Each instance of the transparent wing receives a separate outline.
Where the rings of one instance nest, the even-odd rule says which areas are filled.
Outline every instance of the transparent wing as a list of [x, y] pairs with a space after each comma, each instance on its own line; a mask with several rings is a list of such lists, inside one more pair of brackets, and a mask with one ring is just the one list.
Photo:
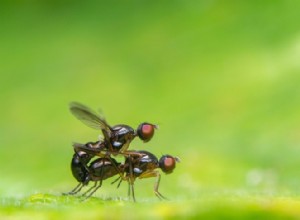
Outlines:
[[71, 102], [69, 106], [70, 108], [71, 113], [78, 119], [86, 125], [94, 129], [104, 130], [105, 132], [110, 134], [111, 131], [111, 127], [106, 123], [105, 119], [95, 112], [88, 107], [79, 103], [75, 102]]
[[103, 149], [97, 148], [93, 148], [89, 147], [84, 144], [78, 143], [73, 143], [73, 147], [75, 151], [83, 151], [90, 154], [95, 155], [99, 154]]

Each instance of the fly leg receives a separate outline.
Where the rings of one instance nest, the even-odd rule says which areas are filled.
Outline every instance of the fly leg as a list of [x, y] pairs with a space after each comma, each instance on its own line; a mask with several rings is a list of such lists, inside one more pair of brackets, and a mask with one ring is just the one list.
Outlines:
[[134, 181], [133, 170], [132, 159], [129, 155], [129, 179], [128, 183], [129, 183], [128, 193], [128, 197], [130, 197], [130, 192], [132, 193], [132, 197], [134, 202], [136, 202], [135, 198], [134, 189]]
[[84, 192], [81, 196], [85, 197], [87, 194], [95, 188], [97, 187], [97, 181], [96, 181], [93, 186], [89, 188], [86, 192]]
[[97, 187], [95, 183], [95, 186], [93, 188], [93, 190], [87, 195], [83, 201], [91, 197], [102, 185], [102, 179], [101, 181], [100, 179], [99, 184]]
[[117, 188], [119, 188], [122, 181], [123, 181], [123, 177], [121, 177], [119, 176], [118, 178], [114, 180], [111, 184], [113, 184], [117, 182], [118, 180], [119, 182], [117, 186]]
[[84, 185], [83, 183], [79, 183], [74, 189], [69, 192], [65, 193], [62, 194], [64, 195], [74, 195], [81, 191], [81, 190]]
[[154, 186], [154, 192], [156, 196], [160, 199], [164, 199], [167, 200], [167, 198], [162, 195], [158, 190], [161, 177], [160, 173], [158, 171], [157, 174], [156, 180]]
[[[120, 168], [120, 167], [117, 166], [114, 162], [113, 160], [112, 162], [112, 158], [110, 156], [108, 157], [111, 162], [111, 163], [114, 167], [117, 172], [118, 172], [119, 176], [116, 180], [115, 180], [110, 184], [113, 184], [120, 179], [122, 179], [119, 181], [122, 182], [122, 180], [125, 180], [124, 176], [123, 172], [124, 173]], [[120, 185], [120, 183], [119, 183], [117, 187], [118, 189]]]
[[[104, 175], [103, 166], [102, 167], [100, 171], [100, 177], [98, 181], [94, 181], [96, 182], [95, 183], [93, 187], [92, 187], [81, 196], [86, 196], [83, 200], [83, 201], [91, 197], [102, 185], [102, 183]], [[99, 182], [98, 187], [97, 184], [98, 182]], [[102, 165], [104, 165], [104, 160], [103, 163]]]
[[148, 171], [143, 173], [143, 174], [138, 177], [141, 178], [145, 178], [156, 177], [156, 180], [154, 186], [154, 191], [155, 195], [160, 199], [164, 199], [167, 200], [167, 198], [162, 195], [158, 190], [161, 176], [159, 172], [157, 171], [155, 171], [151, 170], [153, 171]]

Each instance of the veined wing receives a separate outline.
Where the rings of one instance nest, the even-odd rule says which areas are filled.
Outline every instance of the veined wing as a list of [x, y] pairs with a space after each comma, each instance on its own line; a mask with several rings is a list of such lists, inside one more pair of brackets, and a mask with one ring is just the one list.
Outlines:
[[105, 119], [95, 112], [88, 107], [79, 103], [75, 102], [71, 102], [70, 105], [70, 110], [71, 112], [75, 117], [86, 125], [94, 129], [102, 130], [103, 131], [109, 134], [111, 133], [111, 127], [106, 123]]
[[77, 143], [73, 143], [73, 147], [75, 151], [83, 151], [89, 154], [96, 155], [101, 154], [101, 151], [104, 149], [93, 147], [89, 147], [85, 144]]

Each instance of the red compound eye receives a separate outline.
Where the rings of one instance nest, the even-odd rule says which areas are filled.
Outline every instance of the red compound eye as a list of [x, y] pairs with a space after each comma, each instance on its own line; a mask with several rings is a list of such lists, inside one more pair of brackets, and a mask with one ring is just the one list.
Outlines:
[[137, 129], [137, 133], [140, 139], [144, 141], [145, 142], [146, 142], [150, 141], [154, 134], [154, 132], [157, 127], [158, 126], [148, 123], [145, 122], [145, 123], [140, 124], [138, 128]]
[[177, 158], [170, 155], [165, 155], [161, 157], [159, 161], [159, 166], [162, 170], [164, 172], [167, 174], [172, 173], [176, 166], [176, 162], [179, 162], [179, 158], [178, 160]]

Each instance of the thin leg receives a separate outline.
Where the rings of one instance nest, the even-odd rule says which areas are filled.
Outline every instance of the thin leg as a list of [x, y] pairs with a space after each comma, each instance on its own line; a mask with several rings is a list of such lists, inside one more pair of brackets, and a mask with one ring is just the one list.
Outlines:
[[128, 180], [128, 197], [130, 198], [131, 193], [130, 182]]
[[157, 172], [157, 176], [154, 186], [154, 192], [156, 196], [160, 199], [164, 199], [167, 200], [167, 198], [162, 195], [158, 190], [161, 176], [159, 172]]
[[132, 197], [134, 202], [136, 202], [135, 198], [134, 189], [134, 182], [133, 171], [132, 162], [130, 156], [129, 157], [129, 176], [130, 174], [129, 179], [129, 187], [128, 196], [130, 196], [130, 190], [132, 193]]
[[64, 195], [75, 195], [76, 194], [82, 189], [83, 185], [82, 183], [79, 183], [74, 189], [69, 192], [65, 193], [62, 194]]
[[120, 175], [118, 178], [114, 180], [111, 184], [117, 183], [116, 182], [120, 179], [121, 179]]
[[93, 186], [89, 188], [86, 192], [85, 192], [80, 196], [86, 196], [87, 192], [88, 193], [97, 186], [97, 181], [96, 181]]
[[[121, 171], [119, 167], [117, 167], [117, 166], [112, 160], [110, 156], [108, 157], [111, 163], [114, 167], [117, 172], [118, 172], [119, 176], [119, 178], [123, 178], [121, 179], [125, 178], [123, 177], [123, 173]], [[115, 181], [112, 183], [113, 184]]]
[[123, 180], [120, 176], [118, 178], [114, 180], [111, 184], [113, 184], [117, 182], [118, 181], [120, 182], [117, 184], [117, 188], [119, 188], [121, 183]]
[[83, 201], [91, 197], [102, 185], [102, 179], [99, 183], [99, 185], [95, 187], [93, 187], [94, 189], [85, 197]]
[[117, 186], [117, 188], [119, 188], [123, 180], [121, 179], [123, 178], [121, 178]]
[[135, 202], [136, 202], [134, 190], [134, 186], [133, 181], [130, 186], [131, 186], [132, 195], [134, 203]]
[[143, 173], [139, 176], [140, 179], [145, 178], [156, 177], [156, 180], [154, 186], [154, 192], [156, 196], [160, 199], [166, 199], [167, 201], [167, 198], [163, 196], [160, 192], [158, 192], [159, 185], [161, 176], [159, 172], [158, 171], [150, 170], [151, 171], [147, 171]]
[[[87, 199], [93, 195], [102, 185], [103, 175], [104, 177], [103, 168], [101, 168], [100, 173], [100, 181], [96, 181], [93, 187], [92, 187], [81, 196], [86, 196], [85, 199], [81, 200], [83, 201]], [[97, 187], [97, 183], [99, 182], [99, 184]], [[104, 166], [104, 162], [103, 160], [103, 164]], [[88, 194], [86, 193], [91, 192]]]

